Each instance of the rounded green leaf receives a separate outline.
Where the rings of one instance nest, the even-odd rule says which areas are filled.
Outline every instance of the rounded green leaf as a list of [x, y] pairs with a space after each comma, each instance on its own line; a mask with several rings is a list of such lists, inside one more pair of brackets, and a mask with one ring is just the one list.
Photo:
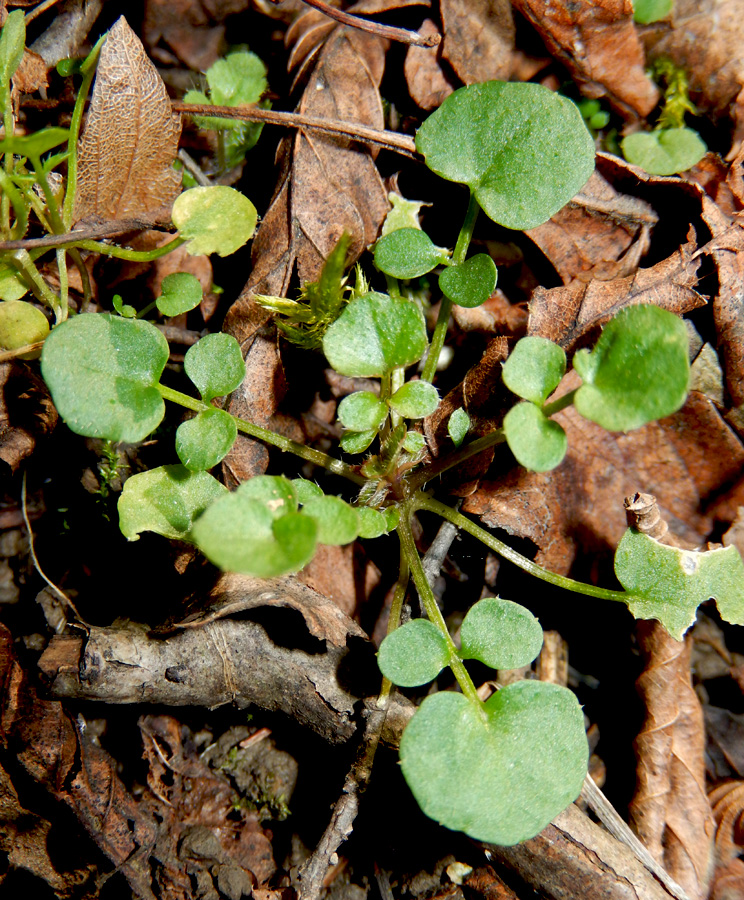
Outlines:
[[0, 300], [5, 301], [11, 301], [18, 300], [23, 297], [28, 293], [29, 289], [27, 284], [16, 270], [4, 263], [0, 263]]
[[168, 465], [131, 476], [126, 481], [118, 502], [119, 524], [122, 532], [129, 541], [138, 540], [141, 532], [151, 531], [172, 539], [189, 541], [192, 524], [212, 502], [227, 493], [227, 489], [212, 476], [205, 472], [192, 472], [180, 465]]
[[323, 497], [309, 500], [303, 507], [303, 513], [313, 518], [318, 525], [317, 540], [319, 544], [342, 545], [350, 543], [356, 539], [359, 533], [359, 520], [358, 511], [340, 498], [332, 496]]
[[519, 340], [503, 366], [502, 377], [505, 384], [514, 394], [541, 406], [558, 385], [566, 370], [566, 356], [564, 350], [556, 344], [544, 338], [528, 336]]
[[486, 254], [477, 254], [460, 265], [451, 266], [443, 271], [439, 277], [439, 287], [443, 294], [454, 303], [462, 307], [473, 308], [480, 306], [488, 300], [496, 287], [497, 279], [497, 270], [495, 264], [490, 256]]
[[351, 300], [340, 316], [328, 329], [323, 339], [323, 349], [332, 367], [342, 375], [371, 377], [383, 375], [397, 367], [411, 365], [421, 358], [427, 346], [425, 322], [418, 306], [412, 301], [372, 292]]
[[416, 136], [416, 147], [424, 156], [428, 167], [445, 179], [468, 185], [485, 213], [500, 225], [519, 230], [533, 228], [547, 220], [575, 195], [593, 173], [595, 146], [578, 109], [571, 101], [537, 84], [491, 81], [461, 88], [450, 95], [419, 129]]
[[264, 504], [274, 519], [278, 518], [288, 513], [297, 511], [299, 501], [292, 481], [282, 476], [259, 475], [252, 478], [242, 484], [240, 490], [242, 498], [256, 500]]
[[344, 452], [351, 454], [356, 454], [364, 452], [371, 444], [377, 435], [377, 429], [362, 432], [350, 431], [344, 433], [340, 439], [340, 445]]
[[404, 777], [425, 814], [448, 828], [461, 831], [475, 839], [501, 845], [512, 845], [535, 836], [579, 795], [587, 770], [588, 750], [582, 712], [574, 695], [567, 688], [536, 681], [521, 681], [500, 689], [483, 705], [472, 704], [464, 695], [445, 691], [426, 698], [405, 729], [400, 744], [400, 759]]
[[194, 471], [208, 470], [219, 463], [227, 454], [232, 447], [237, 437], [237, 426], [234, 418], [223, 410], [214, 408], [200, 412], [193, 418], [182, 423], [177, 430], [175, 443], [177, 455], [185, 467]]
[[456, 447], [460, 446], [466, 437], [470, 427], [470, 417], [464, 408], [457, 408], [451, 415], [448, 421], [448, 433], [453, 442]]
[[378, 653], [378, 664], [383, 675], [395, 684], [404, 687], [413, 687], [425, 684], [433, 680], [448, 663], [450, 658], [447, 640], [437, 626], [427, 619], [415, 619], [397, 628], [383, 640]]
[[156, 299], [157, 309], [164, 315], [170, 317], [176, 316], [189, 311], [201, 303], [203, 295], [201, 285], [197, 278], [189, 273], [180, 272], [168, 275], [162, 280], [161, 289], [161, 296]]
[[421, 452], [426, 447], [426, 440], [423, 434], [415, 431], [408, 431], [403, 439], [402, 446], [407, 452], [415, 455]]
[[169, 356], [168, 344], [160, 331], [148, 322], [105, 314], [81, 314], [58, 325], [45, 340], [40, 367], [58, 411], [71, 430], [82, 435], [117, 441], [138, 442], [157, 428], [164, 415], [164, 403], [156, 386]]
[[359, 537], [365, 539], [372, 539], [380, 536], [388, 531], [387, 522], [384, 515], [378, 510], [367, 507], [361, 507], [357, 509], [359, 521]]
[[387, 274], [400, 279], [412, 279], [428, 273], [443, 261], [444, 255], [442, 250], [434, 245], [426, 233], [420, 229], [407, 227], [393, 230], [378, 240], [374, 249], [374, 261], [378, 269]]
[[538, 472], [548, 471], [556, 467], [563, 459], [567, 450], [567, 435], [561, 426], [544, 415], [541, 409], [532, 403], [524, 401], [512, 408], [504, 418], [503, 427], [508, 445], [518, 462], [527, 469]]
[[580, 414], [610, 431], [628, 431], [673, 413], [683, 405], [687, 396], [689, 379], [688, 336], [684, 323], [675, 315], [652, 305], [635, 305], [622, 310], [604, 329], [593, 351], [581, 350], [574, 355], [573, 365], [585, 383], [578, 389], [574, 402], [575, 407]]
[[673, 0], [633, 0], [634, 14], [634, 21], [639, 24], [648, 24], [658, 21], [667, 17], [673, 8]]
[[299, 477], [291, 480], [292, 487], [294, 491], [299, 504], [307, 504], [310, 500], [320, 498], [324, 496], [322, 489], [316, 483], [304, 478]]
[[380, 400], [377, 395], [369, 391], [359, 391], [342, 398], [338, 408], [338, 417], [343, 426], [350, 430], [360, 432], [372, 430], [376, 432], [384, 421], [388, 413], [387, 405]]
[[184, 360], [185, 372], [197, 388], [206, 403], [216, 397], [227, 395], [238, 387], [245, 376], [245, 366], [239, 344], [235, 338], [224, 333], [207, 334], [187, 351]]
[[[48, 320], [43, 312], [31, 304], [20, 300], [0, 302], [0, 348], [6, 350], [15, 350], [26, 345], [44, 340], [50, 332]], [[33, 359], [38, 357], [42, 351], [38, 350], [22, 355], [22, 359]]]
[[[211, 100], [215, 105], [226, 106], [257, 103], [267, 88], [266, 67], [261, 59], [255, 54], [246, 50], [239, 50], [229, 54], [223, 59], [217, 60], [206, 72], [207, 83], [209, 87]], [[230, 120], [226, 120], [229, 127], [234, 123]]]
[[684, 172], [700, 161], [707, 151], [707, 147], [698, 134], [693, 129], [681, 128], [661, 129], [649, 132], [637, 132], [624, 138], [621, 143], [623, 153], [627, 161], [642, 168], [650, 174], [662, 176], [671, 175]]
[[172, 212], [172, 219], [182, 238], [189, 241], [185, 248], [192, 255], [216, 253], [221, 256], [229, 255], [244, 245], [253, 235], [257, 221], [257, 211], [249, 199], [234, 189], [223, 185], [211, 186], [199, 186], [185, 191], [176, 198]]
[[400, 512], [397, 506], [389, 506], [382, 511], [387, 523], [387, 531], [392, 531], [397, 528], [400, 517]]
[[462, 650], [460, 654], [463, 659], [476, 659], [495, 669], [513, 669], [530, 664], [539, 654], [543, 641], [543, 632], [537, 619], [524, 607], [514, 602], [498, 598], [488, 598], [477, 602], [467, 613], [461, 627]]
[[388, 403], [393, 410], [405, 418], [420, 419], [432, 414], [436, 409], [439, 403], [439, 393], [432, 384], [422, 381], [412, 381], [405, 384], [390, 397]]
[[300, 512], [282, 512], [286, 504], [286, 492], [280, 488], [276, 490], [275, 506], [251, 494], [264, 492], [250, 487], [258, 479], [254, 478], [212, 504], [195, 523], [192, 530], [192, 539], [211, 562], [225, 570], [267, 578], [298, 572], [315, 554], [317, 527], [316, 521]]
[[744, 562], [734, 546], [702, 552], [690, 551], [664, 545], [637, 531], [628, 528], [617, 549], [614, 564], [617, 578], [628, 593], [627, 603], [632, 615], [642, 619], [658, 619], [675, 640], [682, 640], [685, 632], [695, 621], [698, 605], [714, 597], [723, 620], [736, 624], [744, 624]]
[[137, 318], [137, 310], [131, 305], [124, 303], [121, 295], [115, 294], [112, 299], [112, 304], [117, 314], [125, 318]]

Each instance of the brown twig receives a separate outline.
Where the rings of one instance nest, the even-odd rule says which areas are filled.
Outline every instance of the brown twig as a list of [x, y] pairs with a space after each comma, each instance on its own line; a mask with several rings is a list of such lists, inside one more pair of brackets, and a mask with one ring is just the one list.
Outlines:
[[302, 0], [307, 4], [327, 16], [345, 25], [374, 34], [381, 37], [415, 46], [430, 48], [439, 45], [442, 36], [436, 33], [426, 36], [421, 36], [416, 32], [405, 29], [384, 25], [361, 18], [330, 6], [322, 0]]
[[246, 121], [258, 122], [317, 131], [337, 136], [344, 135], [361, 142], [377, 145], [416, 158], [417, 154], [414, 139], [409, 136], [385, 130], [379, 130], [357, 123], [326, 119], [294, 113], [264, 109], [253, 106], [229, 107], [172, 102], [172, 111], [189, 115], [230, 118]]
[[98, 240], [115, 237], [137, 231], [147, 230], [157, 225], [165, 224], [161, 218], [156, 219], [132, 219], [114, 220], [90, 227], [79, 228], [63, 234], [51, 234], [38, 238], [21, 239], [12, 241], [0, 241], [0, 251], [5, 250], [10, 251], [24, 249], [51, 249], [85, 240]]

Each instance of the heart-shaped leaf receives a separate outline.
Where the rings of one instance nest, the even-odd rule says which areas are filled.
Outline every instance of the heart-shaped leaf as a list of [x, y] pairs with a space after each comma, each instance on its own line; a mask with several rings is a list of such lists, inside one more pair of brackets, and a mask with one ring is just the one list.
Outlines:
[[374, 249], [374, 261], [378, 269], [387, 274], [400, 279], [412, 279], [428, 273], [447, 258], [445, 251], [435, 246], [429, 237], [419, 228], [400, 228], [392, 231], [378, 240]]
[[138, 540], [142, 531], [153, 531], [168, 538], [187, 541], [191, 540], [190, 533], [193, 523], [211, 503], [227, 493], [227, 488], [206, 472], [192, 472], [180, 465], [168, 465], [130, 476], [126, 481], [118, 502], [118, 508], [120, 529], [128, 540]]
[[661, 129], [649, 132], [637, 132], [624, 138], [621, 144], [623, 153], [628, 162], [639, 166], [652, 175], [666, 176], [684, 172], [700, 161], [707, 151], [707, 147], [698, 134], [693, 129], [682, 128]]
[[223, 333], [213, 333], [205, 336], [188, 350], [184, 359], [185, 372], [198, 389], [204, 401], [207, 402], [216, 397], [227, 395], [239, 386], [245, 376], [245, 365], [237, 340], [230, 335]]
[[313, 518], [318, 525], [317, 538], [318, 543], [332, 545], [345, 545], [355, 540], [359, 533], [359, 519], [357, 510], [338, 497], [330, 496], [309, 500], [303, 508], [303, 513]]
[[172, 219], [182, 238], [187, 239], [186, 250], [192, 255], [216, 253], [221, 256], [229, 255], [244, 245], [253, 235], [257, 221], [257, 210], [249, 199], [234, 189], [223, 185], [194, 187], [180, 194], [173, 204]]
[[439, 404], [439, 393], [432, 384], [422, 381], [413, 381], [405, 384], [394, 393], [388, 401], [389, 406], [400, 415], [406, 418], [420, 419], [432, 414]]
[[185, 467], [193, 471], [201, 471], [210, 469], [221, 461], [233, 446], [237, 437], [237, 425], [233, 417], [223, 410], [212, 408], [200, 412], [193, 418], [182, 423], [176, 431], [176, 453]]
[[393, 631], [383, 640], [378, 653], [378, 664], [384, 676], [397, 685], [404, 687], [411, 687], [423, 685], [434, 679], [448, 663], [450, 658], [448, 643], [439, 628], [427, 619], [416, 619], [406, 623]]
[[164, 315], [170, 317], [176, 316], [189, 311], [201, 303], [203, 295], [201, 285], [197, 278], [189, 273], [179, 272], [168, 275], [162, 280], [161, 291], [161, 296], [156, 299], [157, 309]]
[[518, 462], [524, 467], [537, 472], [549, 471], [559, 465], [567, 452], [567, 436], [562, 427], [556, 422], [545, 416], [541, 409], [533, 403], [524, 401], [512, 408], [504, 418], [503, 427], [508, 445]]
[[193, 540], [210, 561], [224, 570], [268, 578], [294, 573], [307, 564], [315, 553], [317, 525], [314, 519], [296, 511], [296, 498], [290, 482], [277, 476], [257, 476], [244, 483], [234, 492], [228, 494], [212, 504], [195, 523], [191, 532]]
[[529, 611], [519, 604], [499, 598], [487, 598], [476, 602], [467, 613], [461, 627], [462, 650], [460, 654], [463, 659], [476, 659], [495, 669], [512, 669], [527, 665], [539, 655], [543, 640], [543, 632], [538, 621]]
[[547, 220], [573, 197], [589, 178], [594, 168], [595, 146], [578, 109], [571, 101], [537, 84], [491, 81], [457, 89], [424, 123], [416, 134], [416, 147], [424, 156], [428, 167], [445, 179], [468, 185], [486, 214], [501, 225], [518, 230], [533, 228]]
[[342, 425], [348, 429], [359, 432], [372, 430], [377, 431], [384, 421], [388, 413], [388, 409], [385, 403], [381, 401], [377, 395], [370, 391], [358, 391], [343, 398], [338, 407], [338, 418]]
[[488, 843], [512, 845], [535, 836], [579, 795], [587, 770], [588, 750], [581, 708], [572, 692], [559, 686], [535, 681], [521, 681], [498, 690], [483, 706], [473, 704], [461, 694], [442, 692], [426, 698], [403, 733], [400, 746], [400, 759], [404, 776], [423, 812], [441, 824]]
[[593, 351], [580, 350], [574, 355], [573, 366], [585, 382], [578, 390], [574, 400], [575, 407], [580, 414], [610, 431], [628, 431], [673, 413], [683, 405], [687, 395], [689, 378], [688, 337], [684, 323], [675, 315], [652, 305], [635, 305], [622, 310], [604, 329]]
[[332, 367], [340, 374], [352, 376], [381, 376], [395, 368], [410, 365], [421, 358], [427, 346], [426, 329], [422, 313], [415, 303], [404, 298], [392, 298], [386, 295], [370, 292], [351, 301], [340, 316], [328, 329], [323, 339], [323, 349]]
[[497, 270], [495, 264], [490, 256], [486, 254], [477, 254], [458, 266], [451, 266], [443, 271], [439, 277], [439, 287], [443, 294], [454, 303], [462, 307], [473, 308], [480, 306], [488, 300], [496, 287], [497, 279]]
[[541, 406], [558, 385], [566, 370], [566, 355], [561, 347], [549, 340], [539, 337], [527, 336], [519, 340], [504, 364], [502, 374], [503, 381], [511, 391], [524, 399]]
[[42, 356], [42, 373], [59, 413], [73, 432], [83, 435], [117, 441], [138, 442], [152, 432], [164, 417], [164, 403], [156, 386], [169, 356], [168, 344], [160, 331], [148, 322], [105, 314], [80, 314], [55, 327], [45, 341]]
[[723, 619], [734, 624], [744, 624], [744, 562], [734, 546], [703, 552], [687, 551], [662, 544], [639, 532], [628, 529], [622, 539], [615, 553], [615, 573], [629, 596], [627, 602], [631, 613], [637, 618], [658, 619], [676, 640], [682, 640], [684, 633], [694, 622], [698, 605], [714, 597]]

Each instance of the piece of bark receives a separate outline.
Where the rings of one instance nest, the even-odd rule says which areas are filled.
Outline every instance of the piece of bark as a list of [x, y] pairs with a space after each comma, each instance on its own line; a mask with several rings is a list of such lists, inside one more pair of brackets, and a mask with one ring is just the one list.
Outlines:
[[89, 32], [103, 8], [103, 0], [68, 0], [58, 6], [50, 26], [30, 45], [28, 49], [42, 57], [48, 69], [52, 68], [63, 59], [70, 58], [77, 55]]
[[180, 116], [172, 112], [165, 85], [137, 37], [122, 16], [111, 29], [101, 50], [86, 125], [78, 149], [78, 173], [73, 218], [75, 222], [91, 216], [106, 220], [148, 216], [163, 208], [169, 209], [181, 189], [181, 174], [171, 165], [177, 156], [181, 125]]
[[442, 55], [450, 64], [460, 79], [467, 85], [493, 80], [509, 80], [512, 68], [512, 53], [515, 41], [515, 27], [511, 2], [507, 0], [440, 0], [440, 14], [442, 18], [444, 35]]
[[601, 898], [605, 900], [670, 900], [671, 895], [638, 860], [630, 850], [593, 822], [573, 803], [536, 837], [512, 847], [488, 846], [487, 855], [507, 866], [532, 888], [551, 900], [576, 900], [580, 898]]
[[537, 30], [552, 54], [566, 67], [587, 96], [596, 98], [606, 96], [615, 109], [627, 118], [644, 117], [652, 111], [659, 99], [658, 89], [645, 72], [644, 54], [633, 23], [633, 5], [631, 0], [576, 0], [570, 3], [553, 3], [548, 0], [515, 0], [514, 6]]

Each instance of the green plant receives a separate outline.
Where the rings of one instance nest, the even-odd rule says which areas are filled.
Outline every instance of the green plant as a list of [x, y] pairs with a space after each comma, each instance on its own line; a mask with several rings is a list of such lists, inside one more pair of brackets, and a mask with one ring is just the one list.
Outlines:
[[687, 113], [695, 114], [697, 110], [689, 97], [689, 87], [686, 72], [667, 58], [659, 58], [652, 65], [651, 76], [665, 85], [663, 105], [655, 127], [651, 132], [636, 132], [625, 137], [621, 143], [622, 152], [628, 161], [640, 166], [653, 175], [672, 175], [686, 171], [700, 161], [708, 149], [697, 132], [685, 126], [685, 117]]
[[[10, 12], [0, 35], [0, 95], [5, 137], [0, 142], [0, 240], [6, 245], [0, 249], [0, 339], [3, 348], [21, 354], [25, 348], [32, 355], [49, 330], [45, 315], [36, 306], [21, 299], [30, 293], [53, 314], [54, 324], [60, 324], [68, 318], [68, 256], [80, 272], [86, 305], [91, 299], [88, 274], [80, 252], [89, 251], [132, 261], [149, 262], [185, 243], [189, 254], [232, 253], [250, 239], [256, 227], [257, 213], [251, 201], [230, 187], [197, 187], [178, 196], [173, 206], [172, 219], [180, 233], [167, 244], [152, 251], [135, 251], [114, 243], [85, 238], [84, 230], [79, 237], [71, 231], [78, 174], [78, 142], [85, 102], [91, 85], [105, 35], [78, 68], [82, 78], [69, 129], [45, 128], [31, 135], [15, 136], [10, 82], [21, 60], [26, 39], [23, 11]], [[54, 253], [59, 274], [59, 292], [54, 291], [42, 275], [39, 264], [47, 254]], [[23, 239], [33, 223], [47, 234], [31, 249], [25, 248]], [[175, 315], [173, 304], [162, 298], [161, 311], [166, 315]], [[134, 315], [131, 307], [125, 309], [119, 297], [119, 309], [123, 315]]]
[[[377, 242], [373, 259], [388, 279], [388, 294], [371, 291], [362, 276], [348, 293], [343, 286], [344, 238], [315, 285], [306, 286], [300, 301], [268, 300], [285, 315], [283, 331], [303, 345], [320, 343], [329, 362], [342, 375], [380, 378], [380, 392], [362, 391], [347, 396], [338, 407], [346, 453], [372, 452], [356, 466], [235, 417], [211, 404], [239, 386], [245, 372], [237, 341], [226, 335], [210, 335], [188, 350], [183, 367], [200, 394], [199, 400], [160, 382], [169, 350], [161, 332], [142, 319], [80, 314], [55, 328], [43, 344], [42, 372], [62, 417], [75, 433], [139, 442], [158, 426], [166, 398], [198, 414], [177, 432], [176, 449], [181, 462], [129, 477], [119, 501], [121, 529], [130, 540], [147, 530], [194, 543], [219, 567], [266, 578], [296, 572], [312, 558], [318, 544], [343, 544], [396, 531], [401, 549], [401, 570], [390, 614], [390, 632], [378, 652], [385, 698], [394, 682], [403, 686], [424, 685], [448, 665], [462, 690], [428, 696], [405, 730], [400, 750], [403, 773], [424, 811], [444, 825], [492, 842], [511, 844], [535, 835], [580, 793], [589, 754], [581, 710], [572, 692], [533, 680], [511, 685], [481, 703], [464, 661], [472, 658], [497, 669], [527, 665], [539, 652], [543, 634], [535, 618], [519, 605], [499, 598], [473, 605], [463, 623], [460, 649], [451, 638], [417, 553], [412, 526], [419, 512], [438, 514], [538, 579], [577, 593], [625, 603], [636, 616], [658, 618], [678, 640], [693, 621], [698, 602], [715, 596], [724, 619], [744, 624], [744, 565], [734, 547], [698, 554], [675, 550], [629, 530], [617, 550], [616, 573], [625, 590], [609, 590], [554, 574], [528, 560], [425, 489], [436, 476], [490, 446], [506, 441], [521, 464], [540, 471], [556, 466], [565, 454], [566, 436], [551, 416], [571, 403], [581, 415], [611, 430], [628, 430], [677, 410], [686, 398], [688, 379], [688, 333], [679, 318], [654, 306], [630, 306], [609, 322], [592, 350], [579, 350], [572, 361], [582, 386], [550, 401], [568, 366], [564, 350], [548, 341], [528, 336], [517, 343], [503, 369], [504, 382], [519, 399], [498, 430], [467, 443], [468, 415], [460, 409], [449, 420], [454, 452], [424, 464], [424, 439], [414, 426], [439, 405], [434, 378], [453, 302], [477, 307], [491, 295], [497, 279], [494, 262], [485, 254], [467, 255], [479, 209], [506, 227], [524, 229], [542, 222], [568, 201], [591, 174], [595, 147], [574, 104], [536, 85], [493, 82], [457, 90], [421, 127], [415, 140], [430, 169], [469, 188], [467, 211], [452, 254], [434, 246], [412, 217], [402, 219]], [[359, 490], [354, 503], [326, 494], [311, 480], [261, 475], [230, 492], [207, 471], [227, 454], [238, 430], [345, 478]], [[418, 277], [440, 267], [441, 310], [429, 344], [421, 307], [405, 295], [397, 280]], [[429, 617], [396, 628], [410, 577]], [[426, 357], [419, 379], [406, 380], [406, 370]]]

